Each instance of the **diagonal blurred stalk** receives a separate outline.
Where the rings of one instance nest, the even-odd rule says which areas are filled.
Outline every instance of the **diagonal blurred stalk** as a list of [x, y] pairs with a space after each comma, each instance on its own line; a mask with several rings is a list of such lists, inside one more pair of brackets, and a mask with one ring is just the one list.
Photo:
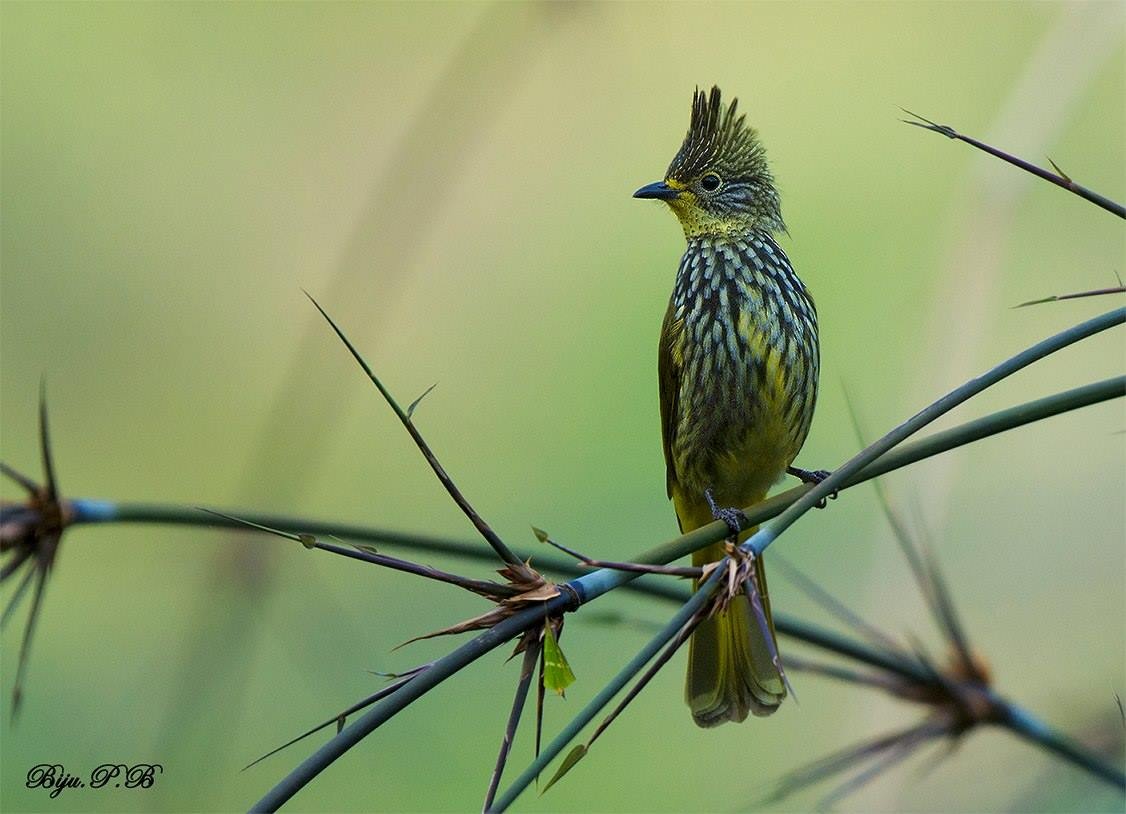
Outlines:
[[1027, 710], [1002, 699], [996, 702], [1003, 712], [999, 725], [1015, 733], [1036, 746], [1046, 750], [1073, 764], [1081, 767], [1120, 789], [1126, 789], [1126, 785], [1121, 767], [1102, 760], [1080, 744], [1063, 734], [1054, 730]]
[[[905, 728], [842, 748], [787, 773], [778, 782], [776, 787], [764, 801], [776, 804], [798, 791], [863, 764], [878, 759], [881, 754], [886, 755], [890, 749], [895, 755], [897, 747], [913, 742], [920, 736], [935, 738], [948, 734], [947, 728], [935, 721], [925, 720]], [[860, 773], [861, 783], [871, 778]], [[846, 783], [837, 790], [847, 790], [850, 783]], [[817, 810], [828, 810], [827, 806], [819, 806]]]
[[[879, 479], [874, 479], [872, 483], [880, 506], [924, 600], [948, 643], [955, 649], [966, 676], [978, 674], [967, 637], [959, 619], [937, 562], [927, 543], [917, 544], [909, 530], [906, 522], [893, 505], [885, 484]], [[860, 426], [860, 420], [854, 405], [849, 400], [849, 411], [859, 443], [864, 447], [866, 435]]]
[[[442, 203], [442, 192], [466, 161], [476, 138], [511, 98], [511, 90], [523, 74], [521, 67], [535, 57], [544, 36], [550, 34], [542, 7], [497, 3], [486, 8], [436, 80], [428, 97], [375, 180], [328, 282], [319, 289], [331, 301], [355, 304], [342, 315], [374, 331], [381, 321], [371, 319], [371, 304], [393, 301], [436, 219], [433, 214]], [[172, 700], [162, 706], [168, 717], [157, 730], [167, 734], [168, 742], [157, 746], [158, 754], [175, 754], [179, 743], [197, 754], [206, 721], [237, 714], [246, 679], [246, 650], [260, 635], [256, 621], [266, 617], [261, 608], [274, 576], [275, 558], [269, 548], [240, 545], [222, 546], [208, 570], [215, 575], [215, 585], [187, 614], [186, 629], [191, 637], [178, 648], [183, 654]], [[294, 503], [305, 483], [297, 473], [313, 471], [348, 401], [307, 397], [323, 334], [319, 325], [306, 322], [303, 332], [252, 453], [244, 465], [244, 494], [256, 495], [264, 472], [288, 471], [290, 477], [271, 482], [270, 500], [280, 504]], [[384, 203], [392, 191], [397, 205], [390, 209]]]

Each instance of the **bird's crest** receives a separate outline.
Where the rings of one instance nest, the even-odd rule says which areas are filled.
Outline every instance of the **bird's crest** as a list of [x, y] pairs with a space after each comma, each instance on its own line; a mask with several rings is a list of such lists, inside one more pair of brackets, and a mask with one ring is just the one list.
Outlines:
[[682, 146], [670, 165], [666, 174], [667, 178], [686, 182], [708, 170], [720, 171], [730, 177], [757, 177], [768, 182], [772, 180], [766, 165], [765, 156], [755, 130], [746, 124], [745, 116], [737, 113], [738, 100], [734, 98], [726, 108], [722, 104], [720, 88], [713, 86], [709, 94], [697, 88], [694, 94], [690, 126]]

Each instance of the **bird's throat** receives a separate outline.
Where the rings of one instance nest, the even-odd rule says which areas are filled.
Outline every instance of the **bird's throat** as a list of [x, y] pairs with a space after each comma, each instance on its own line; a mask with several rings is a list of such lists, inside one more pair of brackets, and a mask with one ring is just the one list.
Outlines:
[[702, 238], [711, 238], [717, 240], [736, 240], [748, 235], [755, 229], [752, 217], [740, 215], [716, 215], [699, 206], [692, 196], [685, 196], [668, 202], [681, 224], [687, 239]]

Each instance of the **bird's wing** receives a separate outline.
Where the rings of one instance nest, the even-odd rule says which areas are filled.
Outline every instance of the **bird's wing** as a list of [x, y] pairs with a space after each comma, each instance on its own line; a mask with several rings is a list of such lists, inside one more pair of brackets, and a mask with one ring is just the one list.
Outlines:
[[673, 486], [677, 479], [672, 453], [678, 420], [678, 403], [682, 372], [682, 357], [680, 349], [680, 337], [684, 329], [683, 320], [675, 318], [673, 305], [671, 301], [661, 331], [659, 346], [658, 367], [663, 448], [666, 465], [666, 482], [668, 497], [672, 496]]

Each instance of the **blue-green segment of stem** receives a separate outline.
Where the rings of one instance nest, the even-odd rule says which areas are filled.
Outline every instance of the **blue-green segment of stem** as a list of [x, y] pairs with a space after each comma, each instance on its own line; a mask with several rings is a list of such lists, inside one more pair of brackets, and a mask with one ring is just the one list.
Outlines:
[[1038, 747], [1053, 753], [1070, 762], [1081, 767], [1122, 790], [1126, 790], [1126, 777], [1121, 768], [1095, 758], [1081, 745], [1054, 729], [1027, 710], [1002, 699], [998, 705], [1004, 713], [998, 723]]

